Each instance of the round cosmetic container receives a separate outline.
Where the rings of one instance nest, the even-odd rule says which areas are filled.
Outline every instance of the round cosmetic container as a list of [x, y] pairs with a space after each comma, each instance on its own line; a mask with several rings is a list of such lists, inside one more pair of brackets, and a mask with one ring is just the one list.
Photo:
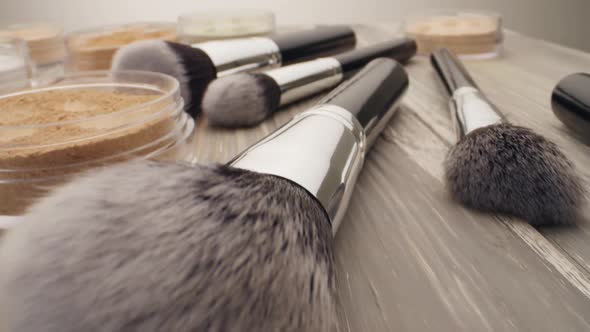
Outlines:
[[275, 17], [272, 12], [257, 10], [232, 10], [230, 11], [207, 11], [191, 13], [180, 16], [178, 20], [178, 37], [180, 41], [189, 44], [213, 40], [239, 38], [254, 36], [265, 36], [275, 32]]
[[25, 90], [6, 95], [0, 96], [0, 203], [0, 215], [13, 216], [23, 214], [29, 206], [57, 185], [63, 184], [74, 175], [95, 168], [137, 158], [193, 162], [190, 146], [194, 129], [194, 122], [183, 110], [184, 103], [179, 93], [179, 83], [173, 78], [166, 75], [148, 72], [91, 72], [65, 76], [49, 87]]
[[0, 94], [4, 94], [18, 90], [23, 89], [28, 87], [30, 83], [30, 65], [29, 61], [28, 50], [24, 41], [20, 39], [9, 38], [5, 37], [0, 37]]
[[438, 48], [447, 48], [451, 50], [462, 58], [493, 58], [500, 54], [503, 37], [501, 16], [497, 13], [478, 11], [452, 11], [432, 11], [410, 15], [403, 26], [407, 36], [416, 40], [418, 48], [418, 54], [427, 56]]
[[64, 75], [65, 50], [63, 30], [56, 26], [44, 23], [28, 23], [26, 24], [15, 24], [0, 28], [0, 37], [21, 39], [25, 41], [28, 49], [31, 67], [32, 77], [32, 84], [35, 86], [43, 86], [51, 83], [57, 78]]
[[75, 32], [68, 35], [66, 43], [69, 56], [69, 68], [74, 71], [102, 70], [106, 70], [110, 69], [112, 57], [117, 50], [121, 47], [136, 41], [151, 39], [159, 39], [172, 41], [176, 40], [176, 26], [174, 23], [142, 22], [119, 25], [115, 25], [99, 27]]

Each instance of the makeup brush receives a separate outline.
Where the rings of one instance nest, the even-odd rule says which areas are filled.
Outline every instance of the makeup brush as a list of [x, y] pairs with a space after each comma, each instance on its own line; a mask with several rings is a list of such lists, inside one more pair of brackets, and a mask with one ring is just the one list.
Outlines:
[[213, 126], [230, 127], [251, 126], [261, 122], [283, 106], [335, 86], [348, 76], [372, 60], [379, 57], [389, 57], [401, 62], [407, 62], [416, 52], [416, 43], [410, 39], [389, 41], [340, 54], [332, 57], [327, 57], [270, 70], [263, 73], [245, 73], [233, 75], [217, 79], [210, 83], [203, 97], [202, 108], [203, 113], [207, 115], [208, 123]]
[[47, 332], [99, 331], [332, 331], [337, 325], [335, 290], [335, 272], [332, 239], [340, 223], [367, 151], [391, 117], [408, 85], [408, 78], [402, 66], [390, 59], [377, 59], [331, 93], [317, 106], [298, 115], [291, 121], [242, 153], [226, 165], [192, 167], [184, 165], [149, 162], [132, 162], [87, 174], [58, 189], [34, 206], [19, 225], [6, 234], [0, 252], [0, 304], [8, 331]]
[[164, 73], [174, 77], [181, 83], [180, 92], [186, 104], [185, 110], [194, 117], [200, 112], [201, 98], [207, 86], [213, 79], [245, 71], [256, 71], [280, 66], [328, 54], [333, 54], [354, 47], [356, 40], [353, 30], [344, 26], [330, 26], [266, 37], [256, 37], [206, 42], [197, 44], [189, 45], [157, 40], [139, 41], [120, 48], [113, 57], [112, 70], [143, 70]]
[[567, 224], [575, 221], [584, 195], [584, 191], [573, 165], [554, 143], [526, 128], [509, 124], [493, 104], [484, 96], [457, 57], [447, 49], [441, 49], [431, 54], [431, 62], [451, 98], [453, 117], [457, 125], [459, 141], [449, 152], [445, 162], [445, 168], [447, 185], [454, 198], [465, 205], [482, 211], [509, 214], [526, 220], [533, 225]]
[[581, 138], [583, 142], [590, 144], [590, 74], [586, 73], [576, 73], [567, 76], [560, 81], [554, 89], [552, 95], [552, 109], [557, 118], [573, 131]]

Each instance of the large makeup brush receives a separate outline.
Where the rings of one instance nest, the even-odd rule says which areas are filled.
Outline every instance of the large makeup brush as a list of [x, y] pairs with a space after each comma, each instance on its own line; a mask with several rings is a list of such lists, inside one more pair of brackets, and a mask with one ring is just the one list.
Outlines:
[[276, 111], [281, 107], [337, 85], [343, 80], [372, 60], [379, 57], [388, 57], [404, 63], [416, 54], [416, 43], [411, 38], [385, 42], [340, 54], [332, 57], [327, 57], [270, 70], [263, 73], [245, 73], [228, 76], [214, 80], [208, 87], [203, 97], [202, 106], [203, 113], [207, 115], [208, 123], [213, 126], [230, 127], [251, 126], [259, 123]]
[[391, 117], [408, 85], [408, 78], [402, 66], [389, 59], [377, 59], [331, 93], [317, 106], [296, 116], [293, 120], [239, 155], [227, 165], [193, 167], [152, 162], [134, 162], [87, 174], [57, 190], [33, 207], [23, 221], [6, 235], [0, 253], [0, 303], [3, 321], [10, 331], [47, 332], [104, 331], [333, 331], [337, 324], [335, 292], [335, 272], [332, 239], [340, 223], [367, 151]]
[[246, 71], [255, 71], [272, 68], [329, 54], [333, 54], [354, 47], [356, 39], [353, 29], [343, 26], [333, 26], [275, 35], [271, 37], [256, 37], [207, 42], [191, 45], [186, 45], [172, 42], [156, 40], [141, 41], [130, 44], [119, 49], [113, 57], [112, 70], [143, 70], [163, 73], [175, 77], [181, 84], [180, 88], [181, 94], [186, 104], [185, 110], [194, 117], [200, 112], [201, 98], [208, 84], [215, 78]]
[[484, 211], [508, 214], [522, 218], [534, 225], [555, 224], [567, 224], [575, 221], [584, 195], [584, 191], [573, 165], [554, 143], [526, 128], [509, 124], [491, 102], [484, 96], [457, 57], [447, 49], [441, 49], [431, 54], [431, 62], [450, 96], [453, 114], [460, 140], [450, 151], [445, 162], [446, 180], [451, 193], [458, 201], [470, 207]]

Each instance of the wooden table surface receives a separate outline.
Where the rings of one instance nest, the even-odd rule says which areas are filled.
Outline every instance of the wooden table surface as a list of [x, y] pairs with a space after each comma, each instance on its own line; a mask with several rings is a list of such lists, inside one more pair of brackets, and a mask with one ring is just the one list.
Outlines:
[[[590, 331], [590, 225], [585, 222], [575, 227], [546, 228], [536, 229], [519, 220], [486, 215], [465, 209], [449, 200], [442, 179], [442, 160], [455, 138], [446, 94], [439, 85], [427, 59], [419, 57], [406, 66], [411, 78], [410, 88], [401, 107], [369, 154], [353, 195], [348, 212], [336, 237], [336, 247], [342, 327], [348, 331]], [[590, 147], [580, 142], [555, 118], [550, 108], [550, 94], [556, 83], [567, 74], [580, 71], [590, 71], [590, 55], [513, 33], [506, 34], [504, 55], [497, 59], [465, 63], [481, 88], [513, 123], [529, 127], [557, 143], [575, 163], [587, 183], [590, 176]], [[197, 159], [201, 162], [224, 162], [290, 119], [293, 115], [314, 105], [319, 97], [304, 101], [279, 113], [256, 128], [237, 130], [208, 129], [204, 118], [199, 121], [195, 145]], [[356, 27], [360, 46], [394, 37], [399, 27], [395, 24]], [[590, 220], [589, 204], [585, 205], [585, 219]]]

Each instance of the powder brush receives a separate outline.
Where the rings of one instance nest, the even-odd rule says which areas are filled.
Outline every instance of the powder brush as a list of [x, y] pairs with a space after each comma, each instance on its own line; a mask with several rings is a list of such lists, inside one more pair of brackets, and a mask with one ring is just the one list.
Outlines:
[[330, 26], [276, 35], [271, 37], [255, 37], [206, 42], [190, 45], [186, 45], [173, 42], [157, 40], [139, 41], [120, 48], [113, 57], [112, 70], [143, 70], [163, 73], [174, 77], [181, 83], [180, 92], [186, 104], [185, 110], [194, 117], [200, 112], [201, 99], [207, 86], [213, 79], [245, 71], [257, 71], [289, 64], [328, 54], [333, 54], [354, 47], [356, 40], [354, 31], [347, 26]]
[[10, 331], [44, 332], [107, 331], [332, 331], [337, 327], [333, 235], [339, 226], [366, 153], [393, 114], [408, 85], [408, 78], [402, 66], [390, 59], [377, 59], [327, 96], [315, 107], [298, 115], [285, 125], [243, 152], [226, 165], [189, 167], [185, 165], [150, 162], [132, 162], [87, 174], [58, 189], [35, 205], [20, 224], [7, 234], [0, 249], [0, 299], [3, 321]]
[[256, 125], [275, 112], [281, 107], [335, 86], [361, 68], [367, 63], [378, 57], [389, 57], [403, 63], [409, 60], [416, 52], [416, 43], [412, 39], [403, 39], [389, 41], [358, 49], [330, 57], [326, 57], [266, 71], [262, 73], [245, 73], [228, 76], [217, 79], [210, 83], [203, 97], [202, 106], [203, 113], [207, 115], [208, 124], [213, 126], [228, 127], [239, 127]]
[[451, 98], [451, 106], [459, 138], [458, 143], [450, 150], [444, 163], [447, 185], [454, 199], [470, 207], [487, 212], [507, 214], [522, 218], [533, 225], [550, 225], [571, 223], [576, 221], [584, 195], [580, 180], [571, 161], [562, 153], [556, 145], [529, 129], [509, 124], [495, 106], [485, 97], [458, 58], [449, 49], [440, 49], [431, 54], [431, 62]]

